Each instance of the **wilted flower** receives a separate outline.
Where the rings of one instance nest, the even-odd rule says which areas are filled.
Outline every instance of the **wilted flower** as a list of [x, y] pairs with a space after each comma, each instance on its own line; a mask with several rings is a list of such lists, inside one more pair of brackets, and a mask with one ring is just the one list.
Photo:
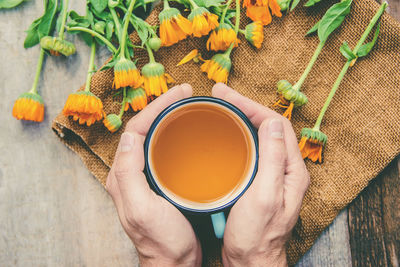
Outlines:
[[43, 121], [44, 115], [44, 106], [42, 97], [39, 94], [31, 92], [27, 92], [20, 95], [15, 102], [13, 107], [12, 114], [16, 119], [21, 120], [27, 120], [32, 121], [39, 122]]

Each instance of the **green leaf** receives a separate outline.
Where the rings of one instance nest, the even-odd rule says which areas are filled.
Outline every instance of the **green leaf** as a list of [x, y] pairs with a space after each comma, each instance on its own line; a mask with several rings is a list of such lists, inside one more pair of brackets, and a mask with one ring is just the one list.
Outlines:
[[108, 4], [108, 0], [90, 0], [90, 2], [94, 8], [98, 13], [100, 13], [104, 11]]
[[39, 43], [40, 40], [39, 37], [37, 30], [40, 24], [42, 17], [41, 17], [33, 21], [33, 22], [30, 26], [27, 31], [26, 30], [27, 35], [24, 41], [24, 48], [29, 48], [34, 46]]
[[340, 26], [345, 18], [346, 15], [349, 14], [352, 1], [353, 0], [343, 0], [343, 1], [333, 5], [327, 11], [320, 21], [318, 27], [318, 35], [321, 42], [325, 42], [333, 31]]
[[367, 55], [371, 51], [375, 44], [377, 40], [380, 30], [380, 22], [377, 26], [376, 30], [374, 34], [373, 40], [372, 41], [361, 46], [358, 51], [357, 54], [358, 57], [363, 57]]
[[0, 0], [0, 9], [4, 8], [6, 9], [15, 7], [22, 3], [25, 0]]
[[109, 40], [113, 39], [112, 38], [113, 33], [114, 29], [114, 25], [113, 21], [108, 21], [106, 25], [106, 35], [105, 37]]
[[42, 18], [38, 30], [39, 39], [45, 36], [47, 36], [54, 30], [55, 22], [55, 18], [57, 11], [58, 1], [56, 0], [48, 0], [47, 5], [45, 11], [45, 13]]
[[322, 0], [308, 0], [304, 6], [309, 7], [314, 5], [320, 2]]
[[[62, 22], [62, 17], [64, 17], [60, 14], [57, 19], [56, 21], [56, 25], [55, 28], [57, 32], [59, 32]], [[58, 4], [58, 8], [57, 12], [61, 12], [63, 10], [64, 2], [65, 1], [61, 1], [60, 4], [59, 6]]]
[[100, 71], [106, 70], [111, 68], [114, 67], [117, 62], [118, 61], [116, 57], [113, 57], [110, 61], [101, 68]]
[[221, 5], [224, 1], [225, 0], [194, 0], [198, 6], [199, 5], [201, 7], [209, 8], [213, 6], [217, 7]]
[[319, 26], [320, 21], [319, 21], [305, 34], [308, 35], [309, 35], [317, 31]]
[[132, 14], [130, 22], [135, 29], [138, 34], [138, 35], [142, 42], [142, 45], [146, 42], [149, 36], [149, 27], [152, 27], [145, 22], [145, 21], [139, 18]]
[[356, 58], [358, 57], [353, 53], [351, 49], [348, 45], [347, 42], [344, 42], [340, 48], [340, 51], [345, 58], [349, 61], [351, 61]]
[[298, 4], [299, 4], [300, 0], [294, 0], [291, 4], [290, 11], [293, 11]]

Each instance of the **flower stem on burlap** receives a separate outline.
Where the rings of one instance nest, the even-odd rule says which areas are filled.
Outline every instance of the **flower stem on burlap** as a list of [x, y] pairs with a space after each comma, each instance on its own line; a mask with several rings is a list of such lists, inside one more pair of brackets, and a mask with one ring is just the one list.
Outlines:
[[[342, 45], [341, 50], [342, 54], [346, 56], [347, 60], [346, 64], [344, 65], [335, 82], [322, 108], [313, 128], [303, 128], [301, 132], [301, 139], [299, 143], [299, 148], [303, 158], [308, 158], [315, 163], [317, 161], [322, 162], [322, 150], [327, 141], [327, 135], [320, 131], [320, 127], [325, 114], [335, 94], [348, 70], [354, 63], [358, 56], [366, 56], [372, 48], [379, 32], [379, 28], [378, 26], [373, 42], [362, 45], [383, 13], [387, 6], [387, 2], [384, 2], [374, 16], [353, 50], [351, 52], [347, 44]], [[361, 54], [358, 53], [363, 46], [368, 48]]]
[[[313, 129], [318, 130], [320, 129], [320, 126], [326, 111], [328, 108], [335, 94], [350, 66], [354, 65], [353, 61], [348, 60], [343, 67], [332, 88], [326, 100], [324, 105], [321, 110]], [[387, 6], [387, 2], [384, 2], [370, 22], [368, 26], [352, 51], [354, 55], [356, 55], [377, 22], [385, 10]]]
[[90, 59], [89, 64], [86, 81], [85, 90], [83, 91], [88, 92], [90, 92], [91, 83], [91, 79], [93, 74], [95, 70], [94, 64], [96, 49], [96, 44], [94, 40], [92, 40], [91, 49]]

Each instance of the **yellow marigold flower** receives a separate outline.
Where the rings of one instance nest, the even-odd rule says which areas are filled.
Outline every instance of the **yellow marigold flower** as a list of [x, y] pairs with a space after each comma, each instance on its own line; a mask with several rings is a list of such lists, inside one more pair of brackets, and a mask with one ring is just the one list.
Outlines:
[[212, 31], [210, 35], [206, 45], [208, 50], [220, 51], [224, 51], [228, 49], [232, 43], [234, 43], [234, 47], [237, 47], [240, 41], [237, 37], [236, 33], [235, 32], [230, 25], [225, 23], [221, 23], [216, 29]]
[[219, 82], [227, 83], [227, 81], [231, 67], [231, 61], [229, 55], [223, 54], [216, 54], [209, 60], [205, 60], [205, 61], [201, 66], [201, 71], [206, 72], [209, 79], [213, 80], [218, 83]]
[[192, 23], [192, 31], [194, 36], [196, 37], [200, 37], [204, 35], [206, 35], [212, 30], [219, 26], [218, 20], [218, 16], [209, 12], [206, 8], [200, 7], [195, 7], [189, 15], [188, 18]]
[[252, 23], [247, 25], [245, 29], [245, 38], [254, 46], [259, 49], [261, 47], [264, 37], [263, 30], [263, 26], [261, 22], [260, 21], [256, 21]]
[[147, 97], [146, 93], [143, 88], [139, 88], [135, 89], [133, 88], [129, 88], [127, 92], [126, 99], [126, 101], [124, 109], [126, 112], [129, 108], [129, 104], [135, 113], [136, 112], [141, 110], [145, 107], [147, 106]]
[[301, 136], [302, 136], [301, 140], [299, 144], [299, 148], [301, 152], [303, 159], [305, 158], [309, 158], [310, 160], [314, 162], [319, 161], [321, 164], [322, 160], [322, 150], [327, 141], [327, 136], [323, 133], [321, 131], [308, 128], [303, 128], [301, 132]]
[[[247, 16], [254, 21], [260, 21], [263, 25], [267, 25], [271, 23], [272, 19], [272, 18], [271, 14], [277, 16], [277, 17], [281, 17], [282, 15], [280, 11], [280, 7], [276, 0], [244, 0], [243, 3], [243, 7], [247, 7], [246, 14]], [[270, 12], [271, 9], [271, 13]]]
[[168, 8], [159, 13], [160, 27], [160, 35], [161, 41], [163, 46], [170, 46], [184, 39], [188, 36], [192, 34], [192, 23], [181, 15], [178, 9], [174, 8]]
[[155, 62], [151, 62], [142, 67], [142, 72], [144, 80], [144, 88], [148, 96], [152, 95], [159, 96], [163, 93], [167, 92], [168, 88], [167, 83], [171, 83], [175, 82], [173, 78], [168, 74], [166, 73], [163, 65], [159, 63]]
[[15, 102], [13, 107], [12, 114], [16, 119], [21, 120], [26, 120], [38, 122], [42, 122], [44, 117], [44, 106], [42, 97], [39, 94], [31, 92], [27, 92], [20, 95]]
[[60, 54], [67, 56], [74, 54], [76, 50], [74, 44], [65, 40], [61, 40], [60, 38], [56, 37], [49, 36], [45, 36], [41, 38], [40, 43], [41, 47], [46, 50], [50, 51], [51, 55], [56, 56], [60, 56]]
[[115, 89], [120, 89], [118, 88], [130, 86], [136, 88], [137, 88], [141, 86], [143, 82], [143, 78], [140, 74], [140, 72], [137, 68], [135, 64], [129, 59], [123, 57], [119, 59], [119, 61], [115, 64], [114, 69], [114, 85]]
[[103, 121], [104, 126], [112, 133], [116, 132], [121, 126], [122, 125], [122, 121], [120, 117], [118, 115], [114, 114], [108, 114]]
[[286, 80], [282, 80], [278, 82], [277, 87], [277, 91], [280, 96], [280, 99], [273, 105], [286, 109], [283, 115], [285, 117], [291, 120], [291, 118], [294, 107], [299, 107], [307, 103], [308, 99], [305, 94], [304, 94], [298, 90], [294, 89], [291, 84], [287, 81]]
[[74, 121], [78, 121], [79, 119], [79, 124], [84, 124], [86, 123], [88, 127], [95, 122], [102, 119], [104, 116], [103, 105], [100, 99], [92, 93], [84, 91], [80, 91], [69, 95], [67, 100], [63, 109], [63, 113], [65, 117], [72, 116]]

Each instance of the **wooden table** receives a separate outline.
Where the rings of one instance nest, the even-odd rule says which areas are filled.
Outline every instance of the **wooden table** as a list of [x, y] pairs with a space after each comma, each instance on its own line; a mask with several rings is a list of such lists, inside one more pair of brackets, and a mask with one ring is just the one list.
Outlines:
[[[51, 121], [62, 108], [68, 95], [84, 82], [90, 49], [78, 38], [67, 36], [76, 44], [78, 53], [68, 58], [46, 58], [39, 88], [46, 104], [46, 113], [44, 122], [40, 124], [18, 121], [11, 117], [12, 104], [19, 94], [30, 89], [39, 52], [38, 47], [26, 50], [21, 46], [25, 37], [24, 30], [28, 28], [31, 21], [42, 13], [42, 1], [29, 1], [14, 10], [0, 11], [0, 57], [3, 63], [0, 67], [2, 86], [0, 103], [0, 266], [128, 266], [137, 265], [138, 261], [135, 249], [121, 227], [111, 199], [102, 187], [87, 170], [78, 157], [64, 146], [50, 130]], [[398, 257], [400, 253], [400, 218], [400, 183], [399, 174], [400, 162], [397, 158], [347, 209], [343, 210], [333, 223], [321, 236], [310, 251], [303, 257], [297, 266], [398, 266]], [[388, 12], [400, 20], [400, 0], [391, 0]], [[84, 1], [73, 1], [71, 8], [84, 12]], [[102, 49], [98, 54], [97, 65], [101, 64], [109, 55]]]

